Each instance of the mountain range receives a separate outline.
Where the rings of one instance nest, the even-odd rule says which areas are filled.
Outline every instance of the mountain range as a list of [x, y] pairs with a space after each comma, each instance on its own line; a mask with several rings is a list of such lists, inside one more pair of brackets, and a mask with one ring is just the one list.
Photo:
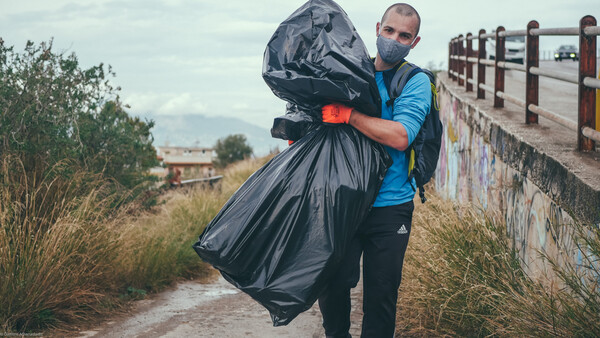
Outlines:
[[146, 117], [155, 122], [155, 126], [151, 131], [154, 137], [154, 147], [165, 146], [202, 147], [211, 148], [215, 145], [218, 139], [234, 134], [242, 134], [246, 136], [248, 144], [252, 147], [256, 156], [264, 156], [276, 148], [281, 149], [288, 146], [286, 141], [272, 138], [269, 130], [246, 122], [240, 119], [228, 117], [211, 117], [195, 114], [183, 114], [181, 115], [150, 115]]

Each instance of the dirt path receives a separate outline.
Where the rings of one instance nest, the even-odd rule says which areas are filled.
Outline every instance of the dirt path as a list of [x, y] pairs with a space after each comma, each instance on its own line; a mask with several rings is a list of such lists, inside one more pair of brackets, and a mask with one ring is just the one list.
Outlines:
[[[220, 277], [215, 281], [206, 285], [192, 281], [180, 283], [173, 289], [161, 293], [146, 300], [138, 301], [130, 316], [108, 322], [97, 328], [80, 333], [79, 337], [243, 337], [324, 337], [321, 321], [321, 315], [317, 304], [307, 311], [301, 314], [288, 325], [281, 327], [273, 327], [268, 311], [248, 296], [235, 288]], [[360, 324], [362, 313], [360, 301], [362, 293], [361, 284], [352, 292], [353, 306], [351, 334], [355, 337], [360, 336]]]

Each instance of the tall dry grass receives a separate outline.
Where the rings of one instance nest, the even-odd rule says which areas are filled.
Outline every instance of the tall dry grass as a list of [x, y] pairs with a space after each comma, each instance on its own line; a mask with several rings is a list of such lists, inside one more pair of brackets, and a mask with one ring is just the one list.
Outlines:
[[[126, 198], [126, 191], [114, 189], [111, 182], [106, 182], [97, 177], [75, 173], [67, 179], [63, 177], [44, 178], [35, 184], [24, 184], [30, 175], [15, 170], [15, 163], [6, 159], [0, 166], [4, 173], [0, 190], [0, 332], [34, 332], [41, 329], [67, 327], [122, 308], [129, 292], [156, 291], [180, 278], [192, 278], [210, 275], [210, 269], [199, 258], [191, 247], [207, 223], [211, 220], [233, 192], [268, 159], [250, 160], [232, 166], [226, 170], [220, 189], [199, 188], [170, 191], [162, 197], [163, 203], [147, 212], [137, 212], [135, 202], [115, 210], [114, 206]], [[84, 195], [72, 193], [84, 183], [90, 192]]]
[[192, 278], [205, 276], [209, 273], [208, 265], [201, 261], [192, 247], [205, 227], [219, 211], [222, 206], [247, 178], [270, 158], [250, 159], [230, 165], [225, 171], [223, 181], [214, 189], [207, 188], [179, 189], [171, 192], [165, 199], [165, 203], [150, 213], [121, 218], [115, 221], [118, 232], [118, 254], [113, 264], [119, 268], [121, 285], [126, 285], [151, 291], [157, 290], [178, 278]]
[[588, 254], [584, 259], [584, 264], [575, 267], [572, 259], [561, 259], [566, 263], [558, 264], [556, 259], [540, 254], [555, 270], [554, 286], [539, 279], [533, 280], [525, 273], [518, 255], [509, 244], [504, 223], [472, 206], [462, 205], [432, 197], [427, 204], [416, 207], [411, 241], [407, 253], [403, 280], [398, 305], [397, 335], [406, 336], [524, 336], [528, 337], [551, 336], [600, 336], [600, 297], [598, 293], [599, 274], [597, 261], [600, 253], [600, 239], [597, 230], [593, 231], [580, 225], [573, 225], [581, 246]]
[[[5, 157], [0, 164], [2, 181], [0, 187], [0, 301], [0, 329], [35, 330], [71, 318], [79, 318], [83, 312], [93, 310], [84, 306], [102, 301], [102, 290], [109, 288], [108, 280], [104, 278], [116, 247], [110, 231], [105, 230], [104, 222], [109, 216], [108, 208], [122, 197], [114, 194], [111, 182], [104, 182], [97, 177], [81, 172], [65, 177], [59, 175], [40, 178], [25, 172], [19, 160], [15, 158]], [[81, 187], [85, 183], [87, 194], [80, 194]]]

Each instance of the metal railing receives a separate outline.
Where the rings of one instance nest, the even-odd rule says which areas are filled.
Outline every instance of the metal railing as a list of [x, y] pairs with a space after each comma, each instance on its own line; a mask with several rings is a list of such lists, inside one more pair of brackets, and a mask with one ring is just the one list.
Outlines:
[[184, 187], [200, 185], [203, 185], [207, 187], [212, 188], [217, 184], [223, 179], [223, 175], [216, 175], [218, 176], [214, 176], [206, 178], [202, 178], [183, 180], [179, 183], [175, 183], [171, 184], [171, 188]]
[[[596, 78], [597, 38], [600, 33], [600, 27], [594, 17], [589, 15], [582, 18], [578, 27], [540, 29], [537, 21], [533, 20], [529, 22], [526, 30], [507, 30], [501, 25], [491, 34], [482, 29], [478, 35], [466, 34], [452, 39], [449, 44], [449, 76], [461, 86], [465, 86], [466, 91], [473, 91], [473, 85], [477, 90], [477, 99], [485, 99], [486, 91], [494, 96], [494, 107], [504, 107], [505, 100], [525, 109], [525, 123], [530, 124], [537, 124], [539, 115], [558, 123], [577, 132], [578, 151], [595, 151], [595, 142], [600, 142], [600, 133], [596, 128], [596, 90], [600, 88], [600, 80]], [[579, 36], [579, 63], [578, 74], [570, 74], [539, 68], [539, 36], [574, 35]], [[578, 85], [578, 122], [572, 121], [548, 109], [539, 106], [539, 75], [576, 84]], [[505, 39], [510, 36], [526, 36], [526, 53], [524, 65], [505, 61]], [[505, 93], [505, 69], [521, 71], [526, 73], [526, 86], [525, 101], [509, 94]], [[486, 60], [486, 41], [491, 38], [496, 40], [494, 60]], [[485, 84], [486, 67], [494, 67], [494, 87]], [[473, 50], [471, 42], [478, 39], [478, 50]], [[473, 80], [473, 68], [477, 64], [477, 80]]]

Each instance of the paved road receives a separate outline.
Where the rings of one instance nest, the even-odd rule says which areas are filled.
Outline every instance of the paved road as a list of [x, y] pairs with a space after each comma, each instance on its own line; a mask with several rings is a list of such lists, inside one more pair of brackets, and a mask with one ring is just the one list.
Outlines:
[[[543, 108], [553, 111], [576, 122], [578, 118], [577, 115], [577, 105], [578, 89], [577, 85], [559, 80], [540, 76], [539, 79], [539, 105]], [[505, 75], [505, 92], [518, 98], [525, 100], [525, 73], [517, 70], [506, 70]], [[569, 60], [565, 60], [561, 62], [549, 61], [540, 61], [540, 68], [570, 74], [577, 74], [579, 63]], [[487, 67], [486, 76], [486, 84], [493, 87], [494, 83], [494, 72], [493, 67]], [[512, 103], [505, 101], [505, 106], [511, 106], [516, 107]], [[486, 98], [491, 100], [492, 95], [486, 92]], [[476, 78], [477, 73], [476, 66], [474, 66], [474, 75]], [[597, 69], [600, 69], [600, 59], [599, 59]], [[550, 123], [555, 123], [547, 120]]]
[[[303, 337], [316, 338], [325, 337], [321, 324], [321, 316], [317, 304], [307, 311], [301, 314], [288, 325], [281, 327], [273, 327], [267, 310], [245, 294], [239, 291], [219, 276], [215, 282], [204, 284], [192, 281], [180, 283], [174, 288], [153, 296], [147, 300], [138, 301], [133, 312], [129, 316], [116, 320], [112, 320], [97, 328], [80, 333], [79, 337], [228, 337], [254, 337], [258, 338], [283, 337]], [[355, 337], [360, 336], [361, 304], [362, 289], [358, 287], [352, 292], [353, 308], [351, 334]]]

